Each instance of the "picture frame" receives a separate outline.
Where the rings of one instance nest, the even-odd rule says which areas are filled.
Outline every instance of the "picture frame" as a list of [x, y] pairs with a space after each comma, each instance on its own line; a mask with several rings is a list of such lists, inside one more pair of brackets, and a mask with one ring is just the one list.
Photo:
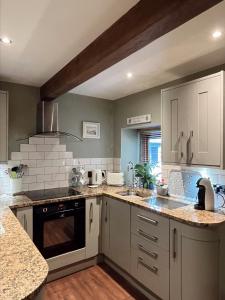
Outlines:
[[100, 139], [100, 123], [92, 122], [83, 122], [83, 138], [90, 139]]

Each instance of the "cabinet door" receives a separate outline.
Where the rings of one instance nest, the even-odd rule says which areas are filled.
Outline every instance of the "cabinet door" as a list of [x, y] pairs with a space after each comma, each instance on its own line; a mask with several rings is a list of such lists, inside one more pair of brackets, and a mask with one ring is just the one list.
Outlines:
[[219, 242], [214, 232], [209, 232], [208, 230], [191, 227], [171, 220], [171, 229], [170, 267], [170, 299], [177, 300], [198, 300], [202, 299], [207, 300], [218, 300], [218, 285], [219, 263], [218, 259], [219, 255]]
[[0, 162], [4, 162], [8, 160], [8, 96], [7, 92], [1, 91], [0, 92]]
[[181, 102], [181, 88], [175, 88], [163, 91], [162, 92], [162, 159], [163, 163], [179, 163], [183, 162], [182, 140], [183, 136], [183, 130], [181, 121], [182, 117], [181, 115], [182, 111]]
[[109, 214], [110, 212], [109, 213], [110, 206], [109, 208], [110, 203], [110, 199], [107, 197], [103, 197], [102, 203], [101, 222], [101, 251], [104, 255], [109, 256]]
[[95, 257], [98, 253], [99, 245], [99, 241], [100, 211], [100, 200], [96, 198], [91, 198], [86, 200], [86, 258]]
[[195, 119], [193, 131], [193, 136], [194, 150], [192, 162], [193, 164], [206, 165], [216, 166], [220, 166], [221, 162], [221, 146], [222, 124], [221, 116], [222, 114], [222, 103], [221, 80], [221, 76], [219, 75], [208, 79], [200, 80], [196, 85], [196, 101], [195, 106], [193, 110], [193, 114], [195, 114]]
[[16, 210], [16, 214], [17, 218], [24, 229], [28, 234], [33, 241], [33, 211], [32, 207], [27, 207], [25, 208], [20, 208]]
[[131, 213], [129, 204], [124, 202], [119, 201], [114, 199], [110, 199], [110, 224], [109, 233], [110, 237], [109, 244], [109, 257], [120, 267], [130, 273], [130, 266], [131, 238], [131, 234], [130, 215]]

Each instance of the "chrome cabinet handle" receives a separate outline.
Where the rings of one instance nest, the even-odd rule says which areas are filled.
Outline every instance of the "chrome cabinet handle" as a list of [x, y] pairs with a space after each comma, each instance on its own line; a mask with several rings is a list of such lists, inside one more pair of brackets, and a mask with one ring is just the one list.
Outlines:
[[157, 242], [158, 241], [158, 237], [150, 235], [146, 233], [140, 229], [138, 229], [137, 232], [144, 237], [152, 241]]
[[154, 220], [144, 216], [138, 214], [137, 217], [142, 220], [152, 224], [155, 225], [159, 224], [158, 223], [158, 221]]
[[24, 223], [24, 228], [26, 232], [27, 230], [27, 218], [25, 214], [23, 215]]
[[176, 242], [177, 230], [175, 227], [173, 230], [173, 249], [172, 250], [173, 254], [173, 258], [175, 259], [177, 255], [176, 250]]
[[139, 250], [145, 253], [155, 259], [157, 259], [158, 255], [157, 253], [150, 251], [146, 249], [140, 244], [138, 244], [138, 246]]
[[156, 274], [158, 272], [158, 268], [154, 266], [151, 266], [147, 264], [144, 262], [142, 257], [138, 257], [138, 262], [144, 266], [146, 268], [152, 272]]
[[91, 230], [91, 226], [93, 222], [93, 204], [91, 201], [89, 212], [89, 232]]
[[194, 158], [194, 154], [195, 153], [191, 152], [191, 157], [189, 154], [189, 148], [191, 148], [191, 140], [194, 135], [194, 133], [192, 129], [190, 132], [189, 140], [188, 138], [187, 145], [187, 149], [188, 153], [187, 158], [187, 163], [192, 164], [193, 156]]
[[106, 203], [105, 208], [106, 206], [105, 213], [105, 222], [109, 221], [108, 220], [107, 214], [108, 212], [108, 205], [106, 200]]

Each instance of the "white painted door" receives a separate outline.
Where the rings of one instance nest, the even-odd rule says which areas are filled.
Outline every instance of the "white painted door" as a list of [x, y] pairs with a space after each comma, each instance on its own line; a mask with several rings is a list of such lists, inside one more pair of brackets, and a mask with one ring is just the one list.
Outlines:
[[195, 120], [193, 130], [193, 139], [192, 137], [194, 148], [193, 155], [192, 164], [202, 165], [217, 166], [221, 166], [221, 157], [222, 118], [222, 91], [221, 87], [222, 83], [220, 74], [216, 76], [202, 80], [196, 83], [196, 101], [195, 106], [193, 109], [193, 115], [195, 115]]
[[4, 91], [0, 91], [0, 162], [6, 162], [8, 159], [8, 93]]
[[162, 93], [162, 159], [163, 163], [180, 163], [184, 162], [184, 155], [182, 147], [183, 132], [184, 128], [182, 126], [182, 113], [181, 88], [173, 88], [175, 89], [163, 90]]
[[86, 199], [86, 258], [94, 257], [94, 256], [98, 255], [99, 245], [99, 240], [100, 220], [100, 200], [97, 198], [88, 198], [90, 199]]
[[170, 299], [175, 300], [198, 300], [202, 299], [207, 300], [218, 300], [218, 284], [219, 280], [218, 276], [219, 272], [219, 241], [215, 233], [205, 229], [201, 229], [182, 224], [175, 221], [171, 221], [170, 226]]

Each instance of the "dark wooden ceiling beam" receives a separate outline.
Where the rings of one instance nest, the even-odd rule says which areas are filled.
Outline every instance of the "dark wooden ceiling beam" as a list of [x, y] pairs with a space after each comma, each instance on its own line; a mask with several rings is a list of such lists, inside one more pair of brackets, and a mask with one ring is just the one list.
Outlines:
[[104, 32], [94, 41], [44, 84], [41, 88], [41, 99], [50, 101], [63, 94], [101, 72], [145, 46], [151, 42], [179, 26], [208, 9], [222, 1], [223, 0], [141, 0], [108, 29]]

